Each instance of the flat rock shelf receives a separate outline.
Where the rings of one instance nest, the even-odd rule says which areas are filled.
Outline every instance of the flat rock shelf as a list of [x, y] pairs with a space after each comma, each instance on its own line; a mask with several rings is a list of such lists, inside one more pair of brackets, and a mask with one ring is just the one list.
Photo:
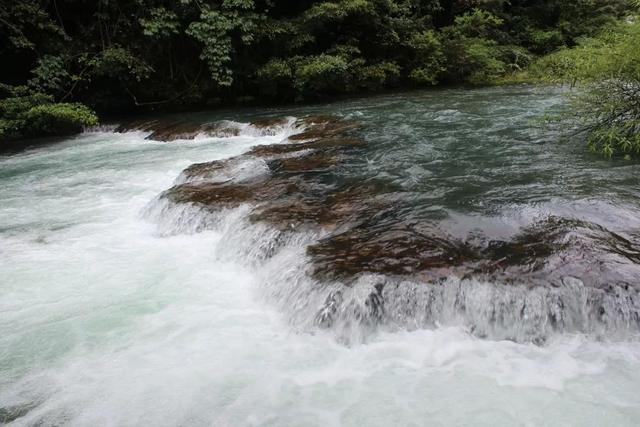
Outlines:
[[580, 141], [565, 137], [562, 130], [538, 126], [537, 118], [563, 110], [565, 97], [557, 89], [518, 86], [480, 89], [453, 89], [393, 94], [314, 105], [258, 110], [248, 109], [139, 118], [84, 133], [77, 137], [0, 156], [0, 425], [309, 426], [472, 425], [635, 426], [640, 415], [640, 164], [624, 160], [605, 161], [588, 153]]
[[[506, 238], [497, 238], [479, 228], [457, 236], [440, 227], [440, 222], [427, 215], [415, 216], [414, 209], [416, 195], [401, 185], [376, 177], [359, 180], [350, 175], [348, 168], [368, 153], [363, 122], [324, 115], [296, 119], [278, 118], [259, 121], [261, 133], [290, 122], [293, 131], [283, 142], [256, 147], [237, 157], [192, 165], [183, 171], [176, 185], [161, 195], [160, 200], [195, 207], [202, 217], [242, 206], [247, 208], [248, 227], [257, 222], [264, 223], [274, 231], [262, 245], [269, 250], [262, 257], [274, 257], [296, 235], [312, 234], [318, 238], [306, 247], [308, 263], [300, 265], [300, 276], [306, 276], [310, 293], [328, 293], [316, 312], [309, 306], [309, 315], [322, 327], [362, 322], [366, 326], [384, 325], [432, 327], [436, 324], [461, 318], [478, 336], [541, 343], [554, 331], [606, 334], [635, 333], [640, 330], [640, 287], [636, 286], [640, 273], [640, 242], [635, 234], [622, 235], [581, 217], [548, 214], [521, 227]], [[183, 125], [153, 123], [163, 131], [163, 141], [173, 141], [183, 134]], [[478, 298], [475, 288], [490, 288], [490, 299], [481, 303], [471, 299]], [[146, 124], [143, 128], [153, 137], [158, 132]], [[217, 129], [222, 125], [206, 124], [196, 127]], [[243, 239], [243, 232], [229, 238]], [[216, 227], [215, 219], [207, 226]]]

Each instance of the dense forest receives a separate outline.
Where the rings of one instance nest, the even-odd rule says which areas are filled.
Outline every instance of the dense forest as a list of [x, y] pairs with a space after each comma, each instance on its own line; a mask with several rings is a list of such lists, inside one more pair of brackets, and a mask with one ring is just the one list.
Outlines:
[[[119, 114], [135, 110], [209, 108], [222, 105], [291, 102], [399, 87], [420, 87], [447, 84], [486, 84], [527, 69], [540, 57], [577, 45], [626, 19], [634, 5], [628, 0], [299, 0], [121, 0], [2, 0], [0, 10], [1, 57], [3, 65], [0, 69], [0, 139], [67, 132], [98, 121], [93, 110], [102, 115]], [[557, 73], [557, 62], [545, 67]], [[566, 66], [561, 73], [566, 78], [570, 73]]]

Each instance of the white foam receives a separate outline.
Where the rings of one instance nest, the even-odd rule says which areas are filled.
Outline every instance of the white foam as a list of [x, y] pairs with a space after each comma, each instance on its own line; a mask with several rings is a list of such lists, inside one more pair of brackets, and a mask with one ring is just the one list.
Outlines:
[[[234, 121], [235, 120], [222, 120], [203, 124], [203, 126], [208, 125], [213, 125], [218, 129], [213, 136], [204, 130], [196, 134], [193, 138], [185, 139], [177, 139], [170, 142], [208, 141], [222, 139], [243, 137], [258, 138], [267, 137], [277, 141], [281, 141], [297, 133], [301, 132], [304, 129], [298, 125], [296, 117], [288, 117], [281, 123], [268, 126], [256, 126], [250, 123]], [[118, 125], [101, 125], [87, 128], [85, 132], [90, 134], [95, 133], [113, 133], [118, 127]], [[133, 134], [144, 135], [145, 138], [151, 135], [153, 131], [145, 131], [133, 128], [124, 132], [124, 134]]]
[[[14, 425], [128, 426], [345, 425], [635, 425], [640, 414], [640, 345], [635, 339], [604, 343], [587, 334], [555, 334], [542, 346], [476, 338], [464, 325], [429, 329], [376, 331], [346, 346], [333, 332], [314, 327], [314, 311], [338, 285], [329, 283], [316, 287], [304, 272], [306, 244], [319, 236], [276, 232], [262, 225], [249, 226], [242, 207], [219, 217], [187, 207], [176, 210], [159, 202], [148, 204], [190, 164], [234, 156], [258, 143], [271, 143], [280, 137], [237, 137], [232, 145], [219, 140], [172, 144], [149, 143], [136, 134], [87, 134], [77, 139], [0, 160], [4, 176], [0, 196], [0, 417]], [[354, 301], [363, 301], [365, 285], [353, 291]]]

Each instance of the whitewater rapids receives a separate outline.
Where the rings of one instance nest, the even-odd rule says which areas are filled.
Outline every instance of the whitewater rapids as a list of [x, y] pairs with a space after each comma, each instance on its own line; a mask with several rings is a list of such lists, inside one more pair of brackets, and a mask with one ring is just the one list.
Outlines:
[[[157, 199], [190, 164], [235, 156], [256, 145], [282, 142], [293, 129], [270, 135], [244, 131], [237, 136], [162, 143], [146, 141], [143, 133], [92, 132], [54, 144], [0, 157], [0, 422], [10, 425], [133, 426], [141, 425], [292, 426], [544, 425], [563, 426], [637, 425], [640, 414], [640, 342], [633, 334], [617, 341], [580, 333], [555, 333], [542, 344], [480, 338], [462, 325], [376, 331], [359, 340], [340, 340], [332, 331], [297, 322], [299, 307], [282, 308], [280, 293], [295, 294], [295, 286], [266, 279], [295, 270], [312, 236], [302, 236], [266, 264], [251, 261], [261, 255], [246, 242], [269, 230], [254, 228], [244, 239], [230, 240], [230, 230], [242, 223], [243, 209], [226, 212], [215, 227], [204, 226], [197, 214], [164, 209]], [[304, 295], [287, 298], [304, 306]]]

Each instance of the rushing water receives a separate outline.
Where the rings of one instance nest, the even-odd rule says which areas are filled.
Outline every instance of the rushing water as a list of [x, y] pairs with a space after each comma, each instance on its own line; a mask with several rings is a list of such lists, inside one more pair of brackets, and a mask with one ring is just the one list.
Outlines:
[[[340, 324], [322, 328], [316, 318], [327, 298], [341, 285], [355, 302], [360, 291], [365, 299], [379, 273], [364, 272], [348, 285], [336, 280], [323, 284], [308, 277], [306, 247], [326, 237], [317, 231], [295, 232], [275, 246], [278, 236], [271, 226], [247, 222], [247, 206], [210, 213], [187, 206], [170, 206], [158, 195], [172, 186], [190, 164], [237, 156], [258, 144], [278, 144], [295, 131], [290, 125], [266, 133], [244, 126], [237, 136], [168, 142], [147, 141], [144, 133], [98, 132], [0, 157], [0, 422], [12, 425], [272, 425], [276, 426], [375, 425], [636, 425], [640, 415], [640, 343], [638, 332], [638, 257], [640, 253], [640, 165], [626, 161], [603, 161], [586, 154], [581, 146], [558, 143], [559, 135], [532, 123], [539, 115], [561, 109], [562, 97], [556, 91], [521, 87], [467, 91], [457, 90], [391, 95], [302, 108], [195, 115], [200, 120], [228, 119], [246, 123], [260, 115], [276, 117], [332, 113], [364, 123], [359, 135], [368, 142], [323, 179], [323, 186], [350, 181], [384, 183], [396, 196], [391, 216], [406, 223], [428, 223], [454, 237], [481, 241], [510, 238], [545, 217], [566, 218], [591, 224], [572, 231], [568, 244], [576, 236], [586, 249], [544, 271], [544, 275], [505, 286], [486, 277], [464, 279], [451, 273], [439, 284], [442, 296], [422, 295], [429, 285], [412, 280], [385, 291], [388, 317], [376, 326], [345, 317]], [[465, 309], [427, 317], [411, 303], [447, 305], [447, 296], [465, 302]], [[545, 323], [551, 293], [565, 311], [563, 327], [551, 328]], [[578, 307], [588, 305], [591, 289], [607, 301], [597, 322]], [[259, 174], [260, 165], [249, 164], [236, 174]], [[567, 298], [577, 295], [584, 299], [574, 307]], [[396, 224], [385, 216], [384, 227]]]

